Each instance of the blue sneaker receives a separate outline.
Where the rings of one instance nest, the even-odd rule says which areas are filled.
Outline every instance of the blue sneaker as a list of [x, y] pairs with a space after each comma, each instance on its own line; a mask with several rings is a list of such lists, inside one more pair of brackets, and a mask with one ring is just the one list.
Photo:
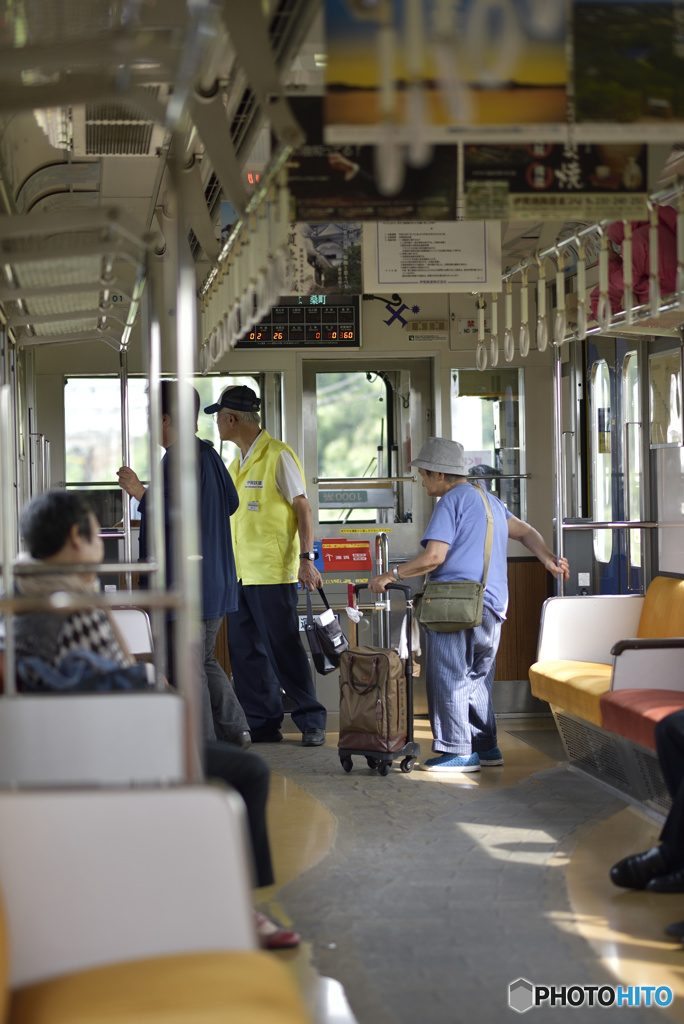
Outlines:
[[455, 773], [474, 772], [480, 770], [480, 759], [477, 753], [473, 753], [469, 755], [461, 755], [445, 752], [437, 757], [428, 759], [419, 766], [424, 771], [447, 773]]
[[502, 754], [498, 746], [496, 746], [485, 752], [479, 752], [480, 765], [484, 766], [496, 766], [503, 765], [504, 761]]

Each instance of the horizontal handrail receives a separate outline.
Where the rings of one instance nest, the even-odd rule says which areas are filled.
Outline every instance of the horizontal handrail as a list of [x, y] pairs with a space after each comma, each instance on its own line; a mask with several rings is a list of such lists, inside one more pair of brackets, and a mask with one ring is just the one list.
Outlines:
[[386, 484], [396, 482], [416, 482], [417, 478], [413, 476], [389, 476], [387, 477], [367, 477], [323, 478], [313, 477], [312, 482], [316, 484], [331, 485], [360, 484]]
[[156, 562], [132, 562], [78, 563], [70, 564], [65, 567], [65, 563], [35, 563], [28, 562], [15, 564], [14, 569], [15, 575], [24, 576], [64, 574], [66, 571], [70, 574], [102, 574], [120, 572], [156, 573], [158, 569]]
[[654, 522], [630, 521], [618, 521], [614, 522], [594, 522], [584, 523], [562, 524], [563, 530], [585, 530], [608, 529], [655, 529], [670, 525], [675, 526], [684, 526], [684, 523], [678, 524], [665, 524]]
[[0, 598], [0, 612], [19, 614], [44, 611], [67, 612], [85, 610], [96, 608], [125, 608], [134, 607], [172, 609], [184, 606], [185, 601], [182, 595], [165, 592], [159, 594], [143, 590], [139, 591], [118, 591], [101, 594], [86, 594], [62, 591], [43, 597], [24, 597]]

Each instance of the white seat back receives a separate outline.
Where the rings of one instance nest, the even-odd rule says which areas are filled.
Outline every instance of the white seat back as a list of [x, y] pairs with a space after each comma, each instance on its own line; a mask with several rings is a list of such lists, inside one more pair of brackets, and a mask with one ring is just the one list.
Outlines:
[[213, 785], [146, 790], [106, 791], [101, 790], [0, 792], [0, 886], [4, 897], [10, 937], [12, 986], [28, 984], [80, 969], [125, 960], [183, 952], [255, 948], [244, 803], [236, 795]]
[[117, 627], [123, 638], [130, 653], [136, 657], [153, 654], [153, 641], [149, 617], [143, 609], [133, 608], [118, 608], [110, 610]]
[[543, 606], [537, 661], [561, 660], [584, 661], [612, 664], [611, 647], [619, 640], [636, 636], [644, 598], [640, 596], [611, 596], [556, 597], [548, 599]]
[[182, 782], [186, 778], [183, 763], [184, 709], [182, 699], [176, 694], [135, 692], [58, 695], [25, 695], [0, 700], [0, 786], [127, 785], [131, 783]]

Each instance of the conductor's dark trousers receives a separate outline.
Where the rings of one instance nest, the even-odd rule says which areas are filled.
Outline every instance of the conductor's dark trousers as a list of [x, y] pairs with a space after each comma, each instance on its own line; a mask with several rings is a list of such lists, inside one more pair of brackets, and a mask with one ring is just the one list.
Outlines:
[[249, 722], [250, 729], [265, 732], [278, 729], [283, 719], [283, 709], [280, 687], [296, 706], [291, 713], [293, 721], [302, 732], [314, 729], [326, 729], [326, 709], [316, 698], [309, 660], [300, 638], [297, 608], [297, 584], [243, 585], [241, 581], [238, 585], [238, 609], [226, 616], [230, 657], [236, 694]]

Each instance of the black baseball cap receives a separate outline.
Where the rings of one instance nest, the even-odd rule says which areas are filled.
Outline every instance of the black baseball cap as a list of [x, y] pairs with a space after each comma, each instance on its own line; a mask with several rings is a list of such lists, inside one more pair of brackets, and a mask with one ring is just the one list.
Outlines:
[[237, 385], [226, 388], [220, 397], [218, 403], [205, 407], [204, 412], [208, 414], [212, 414], [217, 412], [224, 408], [240, 411], [258, 411], [261, 404], [261, 400], [252, 389], [244, 385]]

